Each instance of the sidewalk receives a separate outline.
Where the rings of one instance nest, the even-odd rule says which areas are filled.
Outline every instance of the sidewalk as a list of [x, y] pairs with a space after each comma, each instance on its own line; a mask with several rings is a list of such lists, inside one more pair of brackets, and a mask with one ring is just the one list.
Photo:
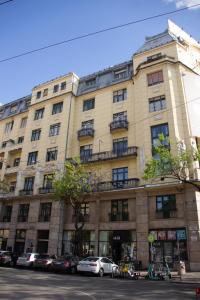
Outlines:
[[172, 278], [171, 282], [174, 283], [193, 283], [197, 285], [196, 287], [200, 287], [200, 272], [188, 272], [185, 274], [181, 276], [176, 273], [178, 272], [172, 272]]

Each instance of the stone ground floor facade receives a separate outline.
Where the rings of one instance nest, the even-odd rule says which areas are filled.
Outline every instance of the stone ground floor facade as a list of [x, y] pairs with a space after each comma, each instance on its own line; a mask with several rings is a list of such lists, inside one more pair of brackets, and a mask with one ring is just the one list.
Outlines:
[[[83, 236], [83, 256], [92, 255], [104, 255], [112, 257], [116, 262], [127, 257], [140, 262], [145, 269], [150, 259], [161, 263], [165, 258], [172, 267], [180, 260], [184, 260], [189, 270], [200, 270], [200, 215], [200, 197], [199, 193], [180, 184], [166, 184], [161, 186], [152, 186], [134, 189], [113, 191], [95, 194], [83, 204], [82, 211], [85, 221]], [[73, 212], [71, 206], [59, 201], [55, 201], [52, 194], [8, 198], [0, 199], [0, 249], [7, 249], [20, 253], [26, 251], [61, 255], [60, 254], [73, 252], [73, 241], [74, 233]], [[154, 242], [150, 244], [147, 237], [151, 233], [154, 237]]]

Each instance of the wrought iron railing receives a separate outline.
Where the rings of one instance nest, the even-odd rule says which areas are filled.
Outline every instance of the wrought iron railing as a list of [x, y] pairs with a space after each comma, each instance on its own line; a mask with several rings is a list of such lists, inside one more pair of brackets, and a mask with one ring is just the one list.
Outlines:
[[39, 194], [55, 193], [53, 192], [55, 192], [54, 188], [53, 188], [41, 187], [43, 188], [39, 188]]
[[137, 178], [131, 178], [129, 179], [122, 180], [116, 181], [111, 181], [101, 182], [97, 184], [96, 191], [108, 191], [122, 189], [126, 189], [133, 188], [137, 187], [139, 183], [139, 179]]
[[92, 128], [80, 128], [82, 129], [78, 130], [77, 135], [78, 133], [78, 139], [82, 138], [83, 137], [94, 137], [94, 129]]
[[20, 190], [19, 193], [20, 196], [27, 195], [32, 195], [33, 194], [33, 190]]
[[112, 131], [118, 129], [124, 129], [128, 130], [128, 124], [129, 124], [127, 120], [114, 120], [114, 121], [110, 123], [110, 131]]
[[129, 219], [129, 214], [128, 212], [126, 213], [119, 213], [113, 214], [115, 213], [109, 213], [109, 221], [113, 222], [114, 221], [128, 221]]

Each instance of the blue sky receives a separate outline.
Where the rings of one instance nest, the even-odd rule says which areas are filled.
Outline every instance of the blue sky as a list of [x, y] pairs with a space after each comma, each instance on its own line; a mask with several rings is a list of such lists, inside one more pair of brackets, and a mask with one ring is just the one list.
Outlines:
[[[0, 34], [1, 38], [0, 55], [0, 60], [23, 52], [71, 38], [75, 36], [87, 33], [139, 19], [180, 8], [189, 5], [200, 3], [200, 0], [72, 0], [15, 0], [12, 2], [0, 6]], [[132, 55], [143, 43], [145, 36], [152, 35], [161, 32], [166, 29], [168, 17], [175, 22], [196, 39], [200, 41], [200, 9], [191, 9], [189, 10], [148, 21], [83, 39], [19, 58], [15, 60], [0, 63], [0, 103], [6, 103], [24, 96], [30, 94], [32, 88], [36, 85], [71, 71], [75, 72], [79, 76], [86, 75], [104, 68], [130, 59]], [[6, 0], [0, 0], [1, 3]]]

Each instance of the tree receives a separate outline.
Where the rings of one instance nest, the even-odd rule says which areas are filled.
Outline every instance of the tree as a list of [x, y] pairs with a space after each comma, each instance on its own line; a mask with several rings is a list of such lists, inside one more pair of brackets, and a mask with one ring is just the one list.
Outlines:
[[97, 177], [94, 173], [92, 174], [86, 170], [84, 166], [77, 157], [76, 158], [66, 161], [64, 171], [62, 174], [57, 174], [57, 179], [54, 180], [53, 185], [55, 190], [55, 194], [56, 198], [64, 200], [66, 204], [70, 204], [73, 210], [73, 214], [75, 231], [73, 243], [74, 249], [73, 248], [74, 255], [81, 256], [82, 252], [82, 247], [83, 229], [85, 222], [84, 217], [81, 212], [81, 207], [85, 200], [89, 198], [92, 191], [94, 191], [97, 183]]
[[169, 147], [165, 145], [169, 145], [169, 141], [162, 135], [160, 135], [158, 141], [157, 145], [153, 149], [153, 158], [148, 161], [145, 169], [143, 178], [146, 180], [153, 180], [159, 178], [162, 180], [169, 178], [178, 180], [186, 184], [192, 185], [194, 187], [200, 192], [200, 183], [198, 180], [194, 180], [194, 162], [199, 161], [200, 159], [200, 153], [199, 149], [193, 149], [187, 150], [184, 144], [181, 142], [177, 144], [177, 150], [178, 150], [176, 155], [171, 152]]

